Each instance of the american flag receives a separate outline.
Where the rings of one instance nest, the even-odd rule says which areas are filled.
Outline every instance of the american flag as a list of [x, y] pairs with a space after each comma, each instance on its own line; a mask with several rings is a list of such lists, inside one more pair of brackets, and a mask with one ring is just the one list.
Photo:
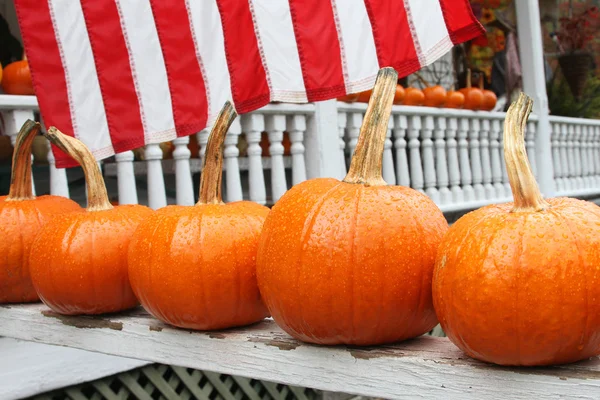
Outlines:
[[[233, 100], [238, 113], [250, 112], [272, 101], [301, 103], [325, 100], [372, 88], [379, 67], [392, 66], [403, 77], [431, 63], [449, 51], [452, 46], [481, 35], [484, 30], [474, 17], [468, 0], [14, 0], [41, 113], [47, 127], [53, 125], [85, 142], [99, 160], [152, 143], [159, 143], [196, 133], [212, 124], [225, 100]], [[72, 160], [54, 147], [58, 167], [73, 166]]]

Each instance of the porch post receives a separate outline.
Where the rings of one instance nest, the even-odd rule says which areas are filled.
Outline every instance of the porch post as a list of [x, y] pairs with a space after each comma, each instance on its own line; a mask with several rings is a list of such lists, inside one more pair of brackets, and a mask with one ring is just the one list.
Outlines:
[[533, 112], [539, 117], [535, 141], [535, 154], [537, 167], [537, 178], [541, 191], [545, 197], [553, 197], [555, 193], [555, 185], [552, 159], [551, 138], [551, 129], [549, 119], [548, 101], [546, 87], [544, 63], [542, 33], [539, 6], [538, 0], [515, 0], [517, 23], [524, 92], [534, 99]]
[[339, 139], [337, 103], [336, 100], [329, 100], [315, 103], [315, 113], [308, 118], [305, 140], [305, 153], [307, 177], [309, 178], [328, 177], [339, 178], [341, 167], [341, 159], [339, 155], [340, 150]]

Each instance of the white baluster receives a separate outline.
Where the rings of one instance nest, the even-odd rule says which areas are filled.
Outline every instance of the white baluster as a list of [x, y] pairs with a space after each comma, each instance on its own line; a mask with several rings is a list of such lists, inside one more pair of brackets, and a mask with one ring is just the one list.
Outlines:
[[568, 189], [573, 190], [577, 188], [576, 183], [576, 171], [577, 167], [576, 164], [574, 146], [575, 148], [575, 130], [573, 124], [567, 124], [567, 153], [569, 166], [569, 170]]
[[594, 182], [595, 182], [594, 187], [600, 187], [600, 125], [597, 125], [594, 129], [593, 143], [594, 145], [593, 153], [594, 155], [592, 159], [594, 160], [595, 179]]
[[435, 120], [434, 143], [435, 151], [435, 168], [437, 180], [437, 184], [439, 191], [440, 204], [449, 204], [452, 200], [452, 194], [449, 187], [448, 167], [446, 155], [446, 140], [445, 142], [447, 124], [446, 117], [437, 117]]
[[480, 143], [481, 147], [482, 178], [483, 185], [486, 199], [494, 199], [496, 194], [492, 182], [491, 157], [491, 151], [489, 138], [490, 132], [490, 121], [487, 119], [482, 119], [480, 122], [481, 129], [480, 133], [481, 139]]
[[291, 146], [290, 151], [292, 155], [292, 184], [295, 185], [300, 183], [306, 180], [305, 149], [303, 142], [306, 129], [306, 115], [296, 114], [287, 117], [287, 128], [290, 136]]
[[457, 118], [452, 117], [447, 119], [446, 135], [447, 139], [446, 141], [448, 152], [447, 150], [448, 158], [448, 167], [450, 190], [453, 203], [460, 203], [464, 202], [464, 196], [463, 191], [460, 185], [461, 181], [461, 175], [459, 163], [457, 136], [458, 122]]
[[566, 124], [557, 124], [558, 132], [560, 140], [560, 149], [562, 169], [563, 191], [569, 190], [570, 186], [570, 166], [568, 154], [568, 135], [567, 128]]
[[50, 177], [50, 194], [53, 195], [62, 196], [68, 198], [70, 197], [68, 183], [66, 172], [66, 169], [62, 168], [60, 169], [56, 168], [56, 162], [55, 157], [52, 151], [51, 145], [49, 141], [46, 140], [48, 148], [48, 158]]
[[590, 176], [590, 172], [588, 157], [588, 136], [589, 138], [587, 126], [581, 125], [580, 128], [580, 146], [581, 162], [580, 160], [581, 168], [582, 184], [582, 188], [591, 188]]
[[132, 151], [128, 151], [116, 154], [115, 158], [117, 169], [118, 193], [118, 198], [119, 204], [138, 204], [138, 200], [134, 170], [133, 162], [134, 160], [134, 155]]
[[347, 114], [344, 112], [338, 112], [338, 124], [340, 147], [340, 172], [339, 176], [338, 176], [340, 180], [344, 178], [347, 172], [345, 150], [346, 146], [345, 139], [345, 135], [347, 120]]
[[575, 173], [575, 186], [577, 189], [581, 189], [584, 187], [582, 157], [582, 128], [580, 124], [574, 125], [574, 151]]
[[361, 113], [352, 113], [348, 115], [347, 126], [346, 124], [349, 142], [348, 145], [348, 151], [351, 158], [353, 154], [357, 144], [363, 117]]
[[261, 135], [265, 128], [264, 119], [264, 115], [257, 113], [250, 113], [242, 116], [242, 125], [245, 132], [248, 145], [247, 151], [249, 164], [249, 194], [250, 200], [262, 204], [266, 204], [266, 188], [262, 160], [262, 149], [260, 146]]
[[481, 155], [481, 146], [479, 138], [481, 125], [479, 119], [471, 119], [470, 123], [469, 140], [471, 165], [471, 169], [473, 181], [473, 186], [475, 193], [476, 200], [484, 200], [486, 195], [483, 183]]
[[423, 161], [424, 179], [425, 192], [436, 204], [440, 204], [440, 197], [439, 192], [436, 186], [437, 184], [433, 147], [433, 143], [432, 139], [434, 126], [434, 120], [432, 116], [425, 116], [423, 122], [423, 126], [421, 130], [421, 153]]
[[[18, 133], [23, 125], [27, 120], [34, 120], [34, 114], [32, 110], [12, 110], [3, 113], [4, 118], [5, 130], [8, 136], [10, 136], [11, 142], [14, 147]], [[32, 176], [31, 180], [32, 184], [32, 193], [35, 197], [36, 194], [34, 178], [32, 170]], [[31, 158], [31, 162], [33, 165], [34, 158], [32, 154]]]
[[492, 183], [495, 193], [495, 197], [501, 199], [505, 197], [504, 188], [502, 182], [502, 175], [501, 152], [499, 139], [500, 135], [500, 122], [497, 118], [491, 121], [490, 139], [491, 159], [491, 165]]
[[552, 150], [553, 166], [555, 178], [557, 192], [563, 191], [564, 187], [563, 176], [562, 178], [563, 170], [561, 161], [560, 146], [560, 125], [556, 123], [551, 123], [550, 125], [552, 130], [551, 135]]
[[528, 122], [525, 135], [526, 146], [526, 150], [530, 164], [533, 173], [536, 178], [538, 174], [537, 171], [537, 164], [535, 148], [535, 140], [537, 125], [537, 123], [533, 122]]
[[240, 134], [242, 130], [240, 120], [236, 118], [231, 125], [224, 141], [224, 164], [226, 172], [226, 196], [227, 202], [243, 201], [243, 196], [240, 173], [239, 162], [239, 150], [237, 146]]
[[162, 150], [158, 144], [147, 144], [145, 150], [145, 156], [147, 168], [147, 182], [149, 207], [153, 209], [158, 209], [167, 205], [165, 186], [162, 165], [162, 160], [163, 154]]
[[382, 162], [382, 175], [385, 182], [389, 185], [396, 185], [396, 174], [395, 176], [393, 157], [392, 150], [393, 144], [391, 139], [393, 126], [393, 118], [390, 118], [388, 125], [388, 129], [386, 134], [386, 138], [384, 144], [384, 150]]
[[464, 201], [468, 202], [473, 201], [476, 199], [474, 190], [472, 184], [472, 177], [469, 150], [468, 136], [470, 127], [468, 118], [460, 118], [458, 125], [458, 138], [459, 158], [461, 178], [461, 182], [464, 196]]
[[191, 152], [188, 147], [189, 137], [180, 137], [173, 141], [174, 146], [173, 157], [175, 165], [176, 191], [177, 205], [194, 205], [194, 191], [190, 165]]
[[417, 115], [414, 115], [409, 118], [408, 131], [408, 141], [410, 166], [411, 184], [412, 188], [421, 192], [423, 192], [424, 181], [423, 180], [423, 172], [421, 160], [420, 145], [421, 145], [419, 139], [421, 127], [421, 117]]
[[[504, 197], [510, 199], [513, 197], [508, 176], [504, 154], [504, 143], [503, 132], [500, 136], [500, 151], [501, 157], [500, 155], [502, 174], [502, 182], [504, 189]], [[504, 127], [504, 122], [501, 123], [503, 129], [503, 125]]]
[[199, 155], [198, 153], [201, 163], [201, 170], [203, 167], [204, 163], [204, 159], [206, 151], [206, 147], [208, 142], [208, 140], [210, 133], [210, 129], [206, 128], [198, 133], [197, 135], [197, 139], [199, 147]]
[[406, 134], [408, 123], [406, 116], [402, 115], [394, 115], [394, 135], [395, 141], [394, 143], [396, 151], [396, 172], [398, 179], [398, 185], [409, 187], [410, 185], [410, 173], [408, 165], [407, 148]]
[[286, 192], [287, 188], [284, 162], [283, 160], [284, 148], [282, 144], [283, 137], [283, 133], [286, 128], [286, 117], [283, 115], [273, 115], [267, 117], [266, 126], [270, 143], [269, 149], [271, 157], [271, 173], [272, 199], [274, 203]]

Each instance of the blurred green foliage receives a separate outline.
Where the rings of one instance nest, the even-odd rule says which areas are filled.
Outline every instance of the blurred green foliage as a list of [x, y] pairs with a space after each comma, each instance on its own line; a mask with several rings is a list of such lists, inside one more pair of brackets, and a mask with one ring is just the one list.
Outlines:
[[550, 112], [551, 115], [579, 118], [600, 119], [600, 78], [592, 74], [588, 80], [583, 94], [580, 100], [575, 99], [561, 73], [555, 72], [553, 77], [547, 85], [547, 90]]

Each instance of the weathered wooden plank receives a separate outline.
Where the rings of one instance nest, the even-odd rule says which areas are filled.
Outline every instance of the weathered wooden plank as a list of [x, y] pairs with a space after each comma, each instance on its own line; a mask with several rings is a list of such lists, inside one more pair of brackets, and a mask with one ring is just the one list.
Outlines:
[[304, 344], [291, 338], [269, 320], [244, 328], [209, 333], [195, 332], [168, 327], [138, 309], [131, 312], [100, 317], [66, 317], [57, 315], [39, 305], [0, 306], [0, 335], [38, 342], [71, 347], [144, 360], [248, 377], [298, 386], [370, 396], [390, 398], [503, 399], [548, 399], [563, 396], [571, 398], [597, 398], [600, 391], [600, 359], [596, 358], [577, 364], [548, 368], [511, 369], [492, 366], [468, 358], [445, 338], [424, 337], [390, 346], [364, 348], [342, 347], [323, 347]]

